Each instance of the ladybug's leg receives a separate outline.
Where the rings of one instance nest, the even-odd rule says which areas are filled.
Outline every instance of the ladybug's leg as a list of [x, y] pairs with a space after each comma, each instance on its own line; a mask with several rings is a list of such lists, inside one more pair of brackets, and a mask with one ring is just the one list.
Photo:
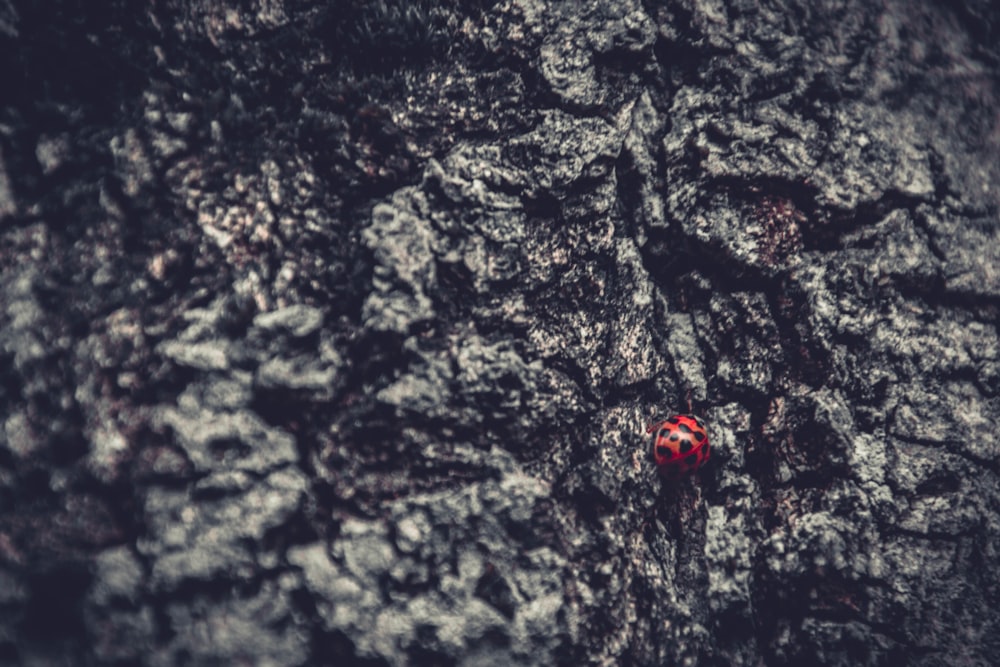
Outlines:
[[651, 434], [660, 428], [666, 418], [662, 413], [660, 414], [654, 413], [651, 421], [647, 423], [646, 430], [646, 434]]

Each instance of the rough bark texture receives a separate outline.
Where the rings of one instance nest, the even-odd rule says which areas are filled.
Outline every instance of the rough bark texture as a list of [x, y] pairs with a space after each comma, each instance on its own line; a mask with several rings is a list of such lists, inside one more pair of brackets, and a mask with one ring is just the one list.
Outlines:
[[[21, 664], [502, 665], [988, 665], [1000, 654], [1000, 208], [1000, 13], [990, 1], [625, 1], [293, 0], [102, 2], [0, 0], [0, 662]], [[652, 468], [644, 426], [656, 414], [687, 411], [687, 403], [708, 422], [714, 458], [696, 476], [664, 483]]]

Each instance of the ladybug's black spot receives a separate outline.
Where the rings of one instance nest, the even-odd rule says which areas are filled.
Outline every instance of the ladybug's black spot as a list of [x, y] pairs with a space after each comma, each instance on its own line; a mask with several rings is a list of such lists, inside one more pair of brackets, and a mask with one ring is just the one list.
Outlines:
[[679, 416], [675, 416], [668, 419], [667, 422], [671, 424], [677, 424], [681, 421]]
[[687, 425], [682, 423], [678, 425], [678, 428], [681, 432], [689, 434], [693, 432], [691, 428]]
[[704, 437], [706, 437], [704, 433], [700, 431], [695, 431], [694, 434], [695, 439], [699, 442], [700, 442], [706, 438]]
[[658, 445], [655, 450], [658, 456], [665, 457], [670, 454], [670, 450], [667, 446], [663, 445]]
[[670, 435], [669, 440], [673, 442], [677, 442], [679, 439], [679, 435], [676, 433], [672, 433], [674, 434]]
[[689, 452], [693, 447], [692, 443], [687, 439], [686, 439], [680, 443], [680, 453], [685, 454]]
[[691, 454], [685, 458], [685, 463], [689, 466], [695, 466], [698, 460], [698, 454]]

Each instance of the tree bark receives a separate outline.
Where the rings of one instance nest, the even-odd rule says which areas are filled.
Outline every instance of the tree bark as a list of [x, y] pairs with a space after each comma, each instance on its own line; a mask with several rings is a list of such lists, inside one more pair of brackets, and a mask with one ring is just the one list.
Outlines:
[[[1000, 217], [1000, 11], [989, 2], [652, 0], [443, 0], [180, 2], [0, 0], [0, 664], [509, 665], [989, 665], [1000, 653]], [[712, 457], [697, 473], [673, 480], [657, 475], [645, 427], [658, 416], [690, 412], [706, 420]]]

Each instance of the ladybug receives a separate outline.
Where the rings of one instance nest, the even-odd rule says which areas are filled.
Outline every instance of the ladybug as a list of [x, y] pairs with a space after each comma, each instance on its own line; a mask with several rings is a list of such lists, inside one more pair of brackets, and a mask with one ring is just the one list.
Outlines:
[[709, 460], [710, 454], [710, 447], [704, 423], [700, 418], [692, 415], [676, 415], [648, 426], [647, 433], [652, 435], [652, 454], [660, 475], [667, 478], [674, 478], [696, 470]]

